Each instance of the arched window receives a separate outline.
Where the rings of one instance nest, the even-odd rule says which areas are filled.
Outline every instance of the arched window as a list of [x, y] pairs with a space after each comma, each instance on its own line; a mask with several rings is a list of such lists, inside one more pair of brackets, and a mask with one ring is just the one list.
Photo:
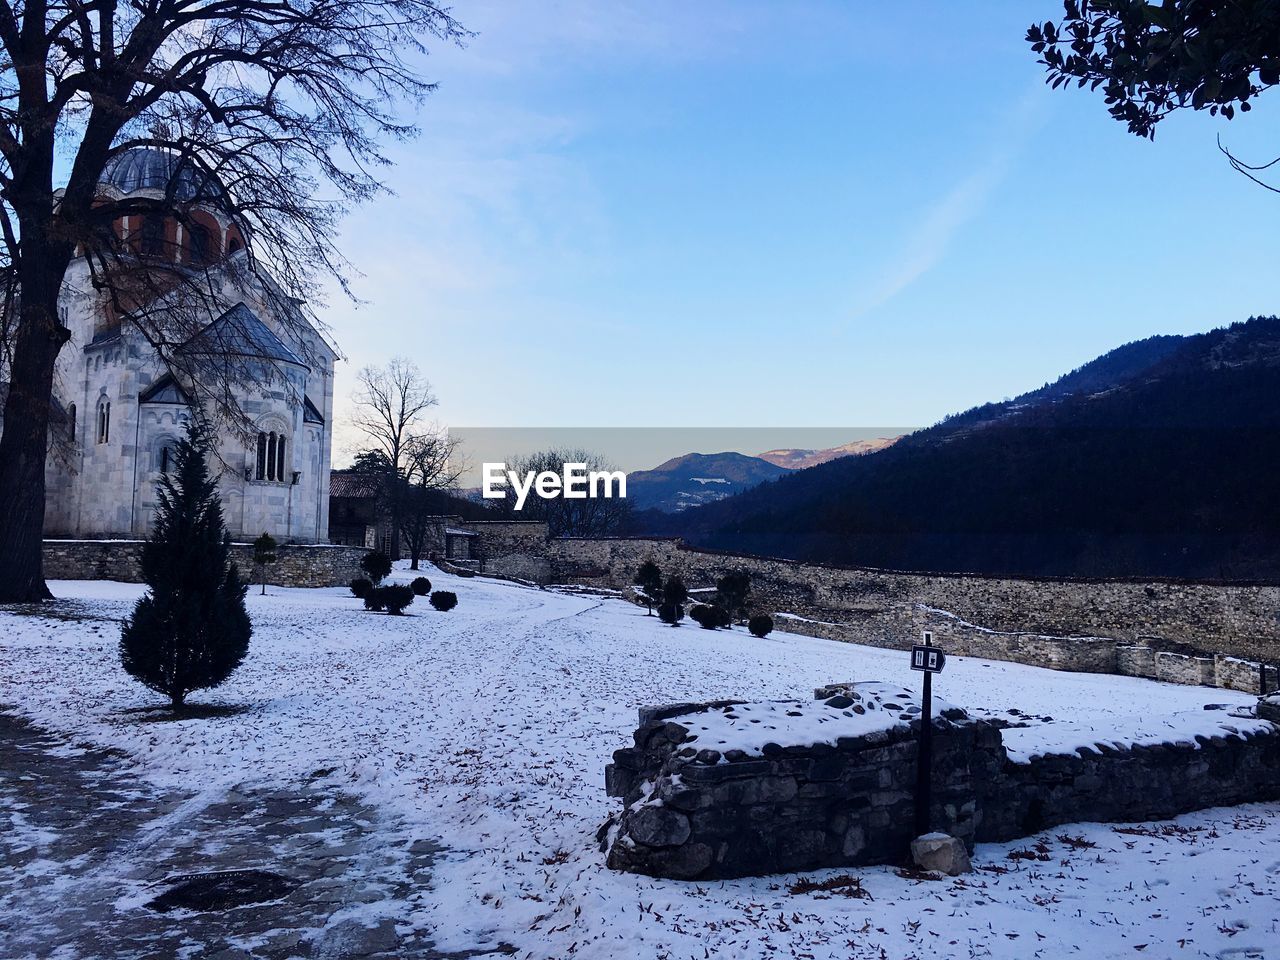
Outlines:
[[259, 432], [257, 440], [255, 479], [282, 482], [285, 478], [286, 456], [286, 439], [284, 435], [273, 432]]
[[174, 464], [173, 449], [168, 441], [160, 448], [158, 456], [159, 472], [164, 473], [168, 473]]
[[77, 438], [77, 407], [75, 403], [70, 403], [67, 409], [67, 414], [69, 434], [70, 439], [74, 442]]
[[190, 255], [191, 262], [197, 265], [204, 265], [209, 263], [211, 259], [212, 243], [212, 237], [208, 228], [201, 224], [192, 222], [187, 227], [187, 232], [189, 237]]
[[102, 444], [108, 443], [110, 438], [110, 414], [111, 406], [110, 402], [104, 399], [99, 402], [97, 410], [97, 443]]
[[140, 252], [146, 256], [160, 256], [164, 253], [165, 243], [165, 224], [163, 218], [154, 214], [149, 214], [143, 217], [141, 229], [141, 241]]

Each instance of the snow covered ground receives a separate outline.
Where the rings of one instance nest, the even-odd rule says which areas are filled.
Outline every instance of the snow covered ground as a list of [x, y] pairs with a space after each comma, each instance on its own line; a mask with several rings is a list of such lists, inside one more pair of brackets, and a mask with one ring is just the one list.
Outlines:
[[[779, 633], [758, 641], [739, 628], [730, 632], [668, 627], [622, 601], [427, 572], [436, 587], [458, 592], [459, 608], [441, 615], [419, 600], [403, 618], [365, 612], [345, 590], [271, 590], [249, 598], [256, 634], [247, 663], [222, 688], [192, 697], [197, 702], [250, 705], [240, 714], [143, 725], [126, 711], [158, 700], [121, 673], [116, 652], [118, 624], [142, 588], [107, 582], [55, 582], [58, 617], [0, 613], [0, 703], [78, 741], [118, 747], [132, 758], [139, 773], [162, 787], [298, 781], [316, 769], [335, 767], [354, 791], [437, 837], [449, 850], [436, 868], [433, 895], [410, 924], [432, 931], [441, 950], [511, 943], [519, 956], [546, 958], [690, 958], [1123, 957], [1280, 957], [1280, 804], [1213, 810], [1139, 828], [1075, 825], [1012, 844], [978, 846], [974, 875], [941, 882], [915, 881], [884, 867], [855, 871], [870, 899], [843, 896], [851, 887], [793, 893], [796, 876], [704, 884], [663, 881], [605, 871], [593, 835], [614, 804], [603, 793], [603, 770], [613, 750], [628, 743], [639, 704], [718, 698], [805, 698], [818, 684], [873, 679], [917, 686], [905, 654]], [[1176, 727], [1223, 722], [1205, 703], [1245, 704], [1251, 698], [1231, 692], [953, 657], [934, 685], [937, 695], [977, 713], [1090, 725], [1061, 735], [1085, 737], [1153, 726], [1152, 717], [1189, 711]], [[828, 881], [842, 871], [820, 871], [805, 878]]]

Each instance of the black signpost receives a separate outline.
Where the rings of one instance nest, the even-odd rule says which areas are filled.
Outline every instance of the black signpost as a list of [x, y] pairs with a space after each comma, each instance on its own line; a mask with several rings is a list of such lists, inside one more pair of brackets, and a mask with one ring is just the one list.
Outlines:
[[911, 652], [911, 669], [924, 672], [920, 739], [918, 757], [915, 820], [915, 832], [918, 837], [930, 832], [932, 733], [931, 679], [933, 674], [943, 671], [946, 660], [944, 651], [932, 645], [932, 631], [923, 631], [922, 644], [913, 645]]

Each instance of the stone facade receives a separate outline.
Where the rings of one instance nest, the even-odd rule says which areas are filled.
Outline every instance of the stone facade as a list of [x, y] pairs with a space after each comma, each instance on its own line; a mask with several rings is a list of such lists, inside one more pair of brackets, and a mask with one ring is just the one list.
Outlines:
[[[47, 578], [53, 580], [99, 579], [135, 583], [142, 582], [140, 561], [143, 541], [46, 540], [44, 544], [44, 571]], [[368, 552], [362, 548], [322, 544], [306, 545], [281, 545], [277, 551], [277, 562], [266, 569], [266, 581], [272, 585], [296, 587], [325, 587], [346, 586], [351, 580], [364, 575], [359, 568], [359, 561]], [[261, 583], [252, 561], [253, 549], [251, 544], [233, 543], [231, 554], [243, 577]]]
[[[623, 811], [601, 832], [611, 868], [671, 878], [706, 880], [833, 867], [907, 862], [914, 831], [914, 804], [919, 718], [864, 735], [811, 744], [765, 743], [758, 752], [709, 750], [694, 732], [698, 715], [744, 708], [738, 701], [643, 710], [633, 746], [617, 751], [606, 773], [606, 791], [624, 802]], [[975, 842], [1005, 841], [1063, 823], [1142, 821], [1218, 805], [1280, 798], [1280, 726], [1261, 722], [1240, 733], [1198, 738], [1198, 744], [1166, 744], [1038, 756], [1023, 764], [1010, 761], [998, 727], [953, 708], [934, 720], [931, 828], [960, 839], [971, 851]], [[847, 711], [851, 697], [838, 695], [823, 702], [832, 711]]]

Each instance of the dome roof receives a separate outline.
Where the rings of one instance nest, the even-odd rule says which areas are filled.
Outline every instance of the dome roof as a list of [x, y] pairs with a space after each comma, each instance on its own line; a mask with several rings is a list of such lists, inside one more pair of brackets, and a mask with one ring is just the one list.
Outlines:
[[225, 190], [215, 177], [205, 172], [190, 158], [182, 158], [173, 152], [156, 147], [135, 146], [113, 156], [106, 164], [99, 182], [113, 187], [126, 194], [143, 189], [165, 191], [174, 180], [174, 198], [183, 201], [205, 200], [214, 201], [225, 198]]

